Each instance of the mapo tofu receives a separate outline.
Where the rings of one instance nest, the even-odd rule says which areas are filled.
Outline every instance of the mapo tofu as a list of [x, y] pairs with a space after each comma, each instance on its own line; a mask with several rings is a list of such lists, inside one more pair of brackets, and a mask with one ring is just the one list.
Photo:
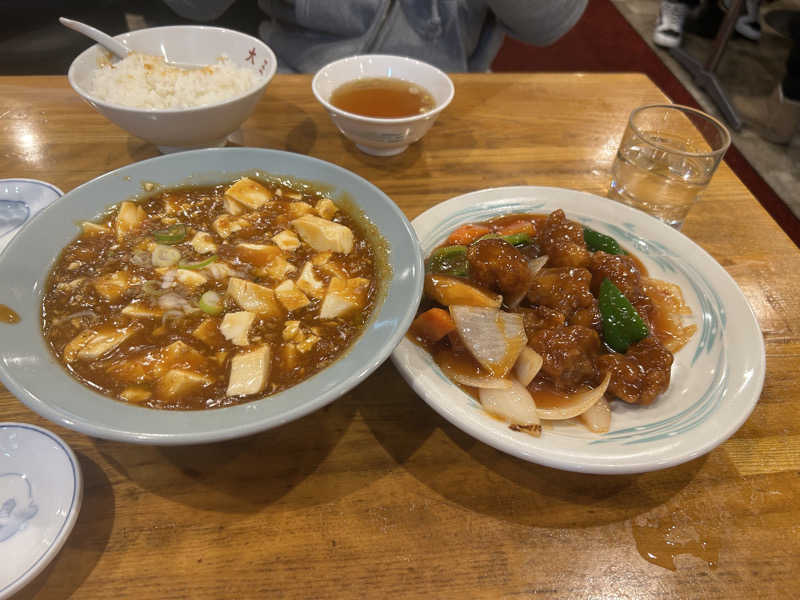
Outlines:
[[364, 223], [310, 186], [242, 178], [232, 184], [167, 190], [140, 201], [124, 201], [98, 221], [83, 223], [81, 234], [63, 250], [48, 279], [43, 305], [43, 333], [53, 352], [71, 374], [95, 390], [116, 399], [153, 408], [190, 410], [220, 407], [279, 392], [313, 375], [340, 356], [360, 333], [370, 316], [379, 291], [380, 257]]

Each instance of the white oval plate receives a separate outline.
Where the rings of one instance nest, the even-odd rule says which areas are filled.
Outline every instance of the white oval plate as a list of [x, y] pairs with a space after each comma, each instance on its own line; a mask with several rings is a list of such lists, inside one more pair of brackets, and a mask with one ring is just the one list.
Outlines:
[[14, 178], [16, 179], [0, 179], [0, 253], [18, 230], [34, 215], [46, 206], [64, 194], [60, 189], [49, 183], [32, 179]]
[[765, 357], [762, 335], [752, 310], [733, 279], [710, 255], [685, 236], [643, 212], [588, 193], [558, 188], [520, 186], [482, 190], [456, 197], [427, 210], [413, 221], [425, 257], [457, 226], [511, 213], [548, 213], [561, 207], [569, 218], [611, 236], [636, 254], [653, 277], [680, 284], [699, 331], [675, 357], [670, 388], [650, 406], [642, 407], [613, 402], [611, 431], [602, 435], [593, 434], [574, 422], [556, 422], [552, 428], [546, 427], [540, 438], [510, 430], [505, 424], [487, 415], [478, 403], [449, 380], [423, 349], [406, 339], [396, 348], [392, 359], [406, 380], [425, 401], [447, 420], [474, 437], [506, 453], [536, 463], [565, 470], [594, 473], [638, 473], [670, 467], [705, 454], [730, 437], [748, 417], [759, 398], [765, 375]]
[[56, 435], [42, 428], [22, 423], [0, 423], [0, 557], [0, 599], [10, 597], [41, 573], [63, 546], [77, 520], [82, 498], [82, 478], [78, 462], [72, 450]]

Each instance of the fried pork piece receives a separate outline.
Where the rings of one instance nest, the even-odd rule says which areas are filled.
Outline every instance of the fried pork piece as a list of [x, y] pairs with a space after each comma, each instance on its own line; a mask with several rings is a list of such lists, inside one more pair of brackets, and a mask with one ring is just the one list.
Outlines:
[[479, 240], [470, 245], [467, 251], [467, 259], [470, 265], [470, 279], [482, 286], [502, 294], [506, 303], [512, 302], [525, 294], [531, 285], [532, 275], [528, 262], [519, 250], [509, 243], [501, 239], [490, 239]]
[[587, 382], [593, 384], [599, 379], [595, 361], [602, 351], [600, 337], [594, 329], [578, 325], [568, 326], [536, 330], [528, 340], [528, 345], [542, 356], [543, 364], [540, 373], [552, 382], [557, 391], [566, 392], [574, 391]]
[[570, 325], [581, 325], [599, 330], [601, 319], [596, 299], [592, 294], [590, 287], [592, 275], [586, 268], [566, 267], [548, 267], [540, 270], [535, 277], [527, 296], [530, 304], [545, 306], [563, 314]]
[[523, 324], [526, 335], [530, 340], [538, 330], [545, 329], [558, 328], [566, 325], [566, 318], [563, 313], [545, 306], [538, 305], [531, 307], [520, 307], [515, 311], [523, 315]]
[[600, 372], [610, 372], [611, 376], [608, 393], [632, 404], [648, 405], [669, 387], [671, 366], [673, 361], [673, 356], [658, 340], [655, 336], [650, 336], [631, 346], [625, 354], [607, 354], [596, 357], [595, 363]]
[[559, 209], [550, 213], [539, 235], [539, 242], [542, 254], [546, 254], [549, 258], [548, 265], [554, 267], [580, 267], [589, 265], [590, 253], [586, 246], [583, 235], [583, 227], [578, 223], [568, 220], [563, 211]]
[[613, 255], [598, 251], [593, 254], [590, 260], [589, 269], [592, 274], [591, 288], [593, 292], [597, 293], [603, 280], [607, 277], [634, 306], [648, 325], [650, 321], [650, 314], [652, 310], [652, 303], [645, 292], [643, 274], [632, 257], [625, 255]]

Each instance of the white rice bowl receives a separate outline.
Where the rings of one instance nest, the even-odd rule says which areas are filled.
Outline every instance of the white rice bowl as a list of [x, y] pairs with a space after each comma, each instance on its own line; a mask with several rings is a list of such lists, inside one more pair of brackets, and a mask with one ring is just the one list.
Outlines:
[[[202, 73], [206, 68], [186, 70], [176, 91], [169, 85], [174, 74], [165, 73], [152, 77], [136, 72], [136, 68], [118, 67], [102, 75], [111, 60], [108, 51], [98, 45], [91, 46], [74, 60], [68, 72], [68, 79], [73, 89], [97, 111], [130, 134], [154, 144], [164, 153], [194, 148], [222, 146], [252, 113], [277, 69], [277, 60], [271, 49], [260, 40], [240, 32], [216, 27], [187, 25], [151, 28], [133, 31], [117, 36], [118, 40], [137, 53], [158, 57], [174, 65], [214, 65], [214, 70], [220, 63], [220, 57], [229, 57], [223, 62], [236, 69], [224, 68], [213, 74], [215, 84], [209, 87], [202, 81], [211, 79]], [[103, 82], [98, 84], [96, 94], [93, 80], [98, 74]], [[173, 107], [155, 107], [174, 102]], [[244, 91], [232, 89], [239, 83]], [[125, 81], [116, 81], [121, 74], [125, 76]], [[190, 101], [203, 104], [186, 106]]]

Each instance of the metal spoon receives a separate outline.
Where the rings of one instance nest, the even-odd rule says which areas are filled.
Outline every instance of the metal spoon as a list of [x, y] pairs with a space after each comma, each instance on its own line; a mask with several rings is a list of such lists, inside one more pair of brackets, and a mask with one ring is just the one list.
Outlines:
[[[127, 57], [133, 50], [129, 48], [123, 43], [115, 39], [109, 35], [87, 24], [62, 17], [59, 20], [61, 24], [68, 28], [78, 32], [86, 36], [95, 41], [121, 59]], [[207, 65], [189, 63], [185, 63], [168, 60], [164, 56], [164, 62], [169, 65], [176, 67], [187, 69], [197, 69], [202, 68]]]

